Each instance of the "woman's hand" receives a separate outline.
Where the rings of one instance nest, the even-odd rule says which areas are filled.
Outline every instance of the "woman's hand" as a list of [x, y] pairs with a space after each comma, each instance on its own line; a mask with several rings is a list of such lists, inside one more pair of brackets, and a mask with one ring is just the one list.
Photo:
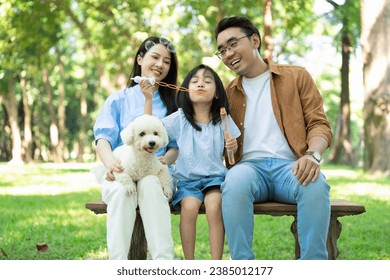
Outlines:
[[148, 100], [152, 100], [155, 89], [156, 90], [155, 86], [150, 84], [147, 80], [141, 80], [139, 84], [142, 92], [145, 96], [145, 98], [148, 102]]
[[148, 81], [144, 80], [141, 80], [139, 84], [142, 92], [145, 96], [144, 114], [147, 114], [152, 115], [152, 100], [154, 92], [156, 89], [156, 87], [151, 85]]
[[121, 165], [121, 164], [120, 160], [114, 160], [114, 161], [110, 163], [107, 165], [106, 166], [107, 171], [106, 172], [106, 180], [110, 181], [114, 181], [115, 179], [114, 172], [119, 173], [123, 172], [124, 170], [124, 169]]
[[102, 162], [106, 168], [106, 180], [110, 181], [114, 181], [115, 179], [113, 172], [117, 172], [119, 173], [124, 171], [123, 167], [121, 166], [121, 162], [115, 158], [109, 142], [105, 139], [102, 138], [97, 141], [97, 145], [96, 149], [99, 156]]

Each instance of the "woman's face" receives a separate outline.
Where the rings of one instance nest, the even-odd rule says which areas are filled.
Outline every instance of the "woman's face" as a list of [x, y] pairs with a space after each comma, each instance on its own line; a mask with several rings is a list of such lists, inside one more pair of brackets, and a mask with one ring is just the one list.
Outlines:
[[210, 72], [205, 69], [200, 69], [190, 80], [189, 84], [190, 94], [190, 98], [193, 103], [201, 103], [199, 102], [211, 103], [215, 95], [216, 91], [216, 86], [215, 81], [213, 76]]
[[171, 55], [166, 46], [162, 44], [156, 44], [147, 51], [143, 57], [138, 56], [137, 61], [141, 68], [141, 75], [144, 77], [154, 77], [156, 81], [162, 81], [167, 75], [169, 71], [171, 64]]

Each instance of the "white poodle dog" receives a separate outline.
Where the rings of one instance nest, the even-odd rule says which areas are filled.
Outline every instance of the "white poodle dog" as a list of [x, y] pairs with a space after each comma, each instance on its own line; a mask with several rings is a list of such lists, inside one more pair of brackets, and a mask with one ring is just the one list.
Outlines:
[[[120, 160], [121, 164], [124, 168], [124, 172], [118, 173], [114, 172], [115, 179], [124, 185], [127, 195], [132, 195], [136, 193], [136, 182], [147, 175], [154, 175], [159, 178], [164, 194], [167, 198], [172, 198], [171, 179], [167, 166], [162, 164], [154, 154], [160, 148], [168, 145], [168, 137], [167, 132], [161, 120], [154, 116], [146, 114], [138, 117], [127, 126], [120, 134], [123, 141], [124, 145], [117, 147], [113, 152], [115, 157]], [[105, 175], [106, 169], [100, 166], [92, 171], [99, 180], [103, 180]]]

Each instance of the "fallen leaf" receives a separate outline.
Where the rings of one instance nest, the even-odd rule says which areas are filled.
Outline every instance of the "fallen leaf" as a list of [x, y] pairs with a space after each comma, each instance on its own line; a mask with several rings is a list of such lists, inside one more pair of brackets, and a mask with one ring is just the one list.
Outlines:
[[36, 244], [36, 247], [39, 252], [44, 252], [48, 250], [48, 245], [45, 243], [40, 243]]
[[0, 249], [2, 253], [3, 256], [8, 257], [7, 253], [4, 251], [4, 249], [0, 247]]

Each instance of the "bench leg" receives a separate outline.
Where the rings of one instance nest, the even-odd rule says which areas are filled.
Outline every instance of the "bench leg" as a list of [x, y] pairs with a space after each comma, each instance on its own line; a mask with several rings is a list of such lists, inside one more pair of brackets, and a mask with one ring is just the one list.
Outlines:
[[337, 241], [340, 236], [342, 229], [342, 224], [338, 221], [337, 217], [332, 215], [331, 217], [330, 224], [327, 241], [328, 259], [331, 260], [336, 260], [339, 255], [339, 251], [337, 245]]
[[[332, 215], [330, 220], [329, 233], [328, 231], [327, 243], [328, 259], [331, 260], [336, 260], [339, 255], [339, 251], [337, 245], [337, 241], [341, 233], [342, 229], [342, 224], [338, 221], [337, 217]], [[300, 247], [298, 238], [297, 221], [296, 216], [294, 216], [294, 220], [290, 226], [290, 230], [294, 236], [295, 242], [295, 258], [298, 259], [300, 258]]]
[[137, 214], [133, 232], [132, 237], [130, 249], [128, 255], [128, 259], [131, 260], [146, 260], [147, 258], [147, 243], [146, 241], [144, 229], [141, 216], [140, 215], [138, 210], [137, 209]]
[[294, 220], [291, 225], [290, 228], [290, 230], [294, 237], [295, 241], [295, 259], [299, 259], [300, 257], [300, 247], [298, 237], [297, 222], [297, 218], [295, 214], [294, 216]]

